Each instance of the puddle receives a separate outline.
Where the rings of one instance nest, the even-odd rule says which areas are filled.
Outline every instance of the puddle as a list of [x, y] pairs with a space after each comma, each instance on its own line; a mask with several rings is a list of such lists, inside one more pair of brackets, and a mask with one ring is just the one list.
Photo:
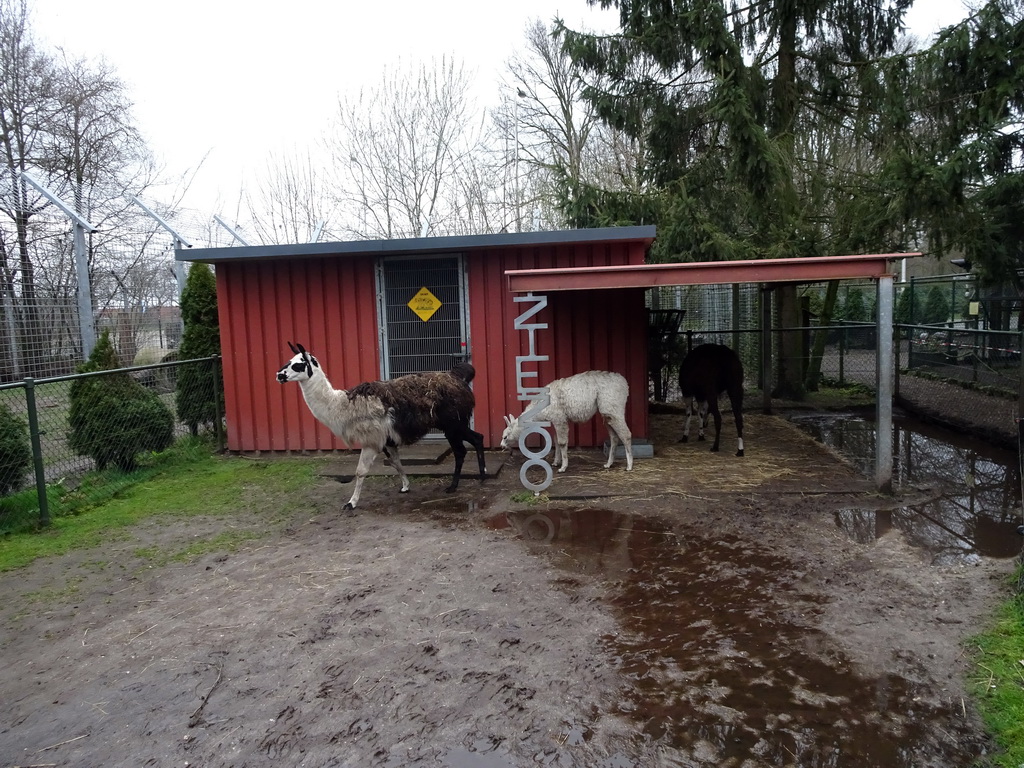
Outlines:
[[[911, 544], [930, 552], [934, 562], [971, 561], [980, 557], [1009, 558], [1021, 554], [1022, 540], [1016, 529], [1021, 523], [1021, 487], [1017, 455], [965, 436], [904, 417], [894, 417], [893, 479], [895, 487], [934, 489], [934, 498], [916, 504], [885, 510], [841, 509], [836, 512], [836, 524], [859, 543], [869, 543], [897, 528]], [[875, 429], [873, 421], [858, 414], [795, 414], [790, 421], [855, 462], [865, 474], [873, 474]]]
[[585, 581], [607, 585], [607, 600], [614, 607], [622, 632], [605, 640], [629, 683], [616, 713], [636, 723], [638, 738], [690, 756], [700, 765], [745, 765], [754, 758], [758, 765], [910, 768], [924, 752], [952, 766], [972, 758], [961, 751], [981, 747], [956, 740], [937, 745], [927, 734], [946, 715], [919, 700], [911, 682], [895, 676], [869, 680], [857, 675], [833, 643], [812, 625], [820, 605], [799, 593], [795, 575], [799, 569], [785, 558], [753, 548], [735, 538], [710, 539], [675, 533], [662, 523], [629, 513], [597, 509], [508, 512], [490, 521], [492, 528], [507, 527], [572, 573], [587, 573]]

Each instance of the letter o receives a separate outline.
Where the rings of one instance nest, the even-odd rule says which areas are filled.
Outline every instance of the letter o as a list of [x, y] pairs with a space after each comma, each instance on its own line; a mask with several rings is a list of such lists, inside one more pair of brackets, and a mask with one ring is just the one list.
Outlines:
[[[549, 432], [536, 424], [528, 423], [520, 436], [519, 445], [520, 450], [527, 459], [520, 469], [520, 479], [523, 486], [537, 493], [541, 492], [549, 487], [553, 478], [553, 471], [551, 465], [543, 459], [550, 452], [552, 445], [552, 439]], [[527, 438], [532, 434], [537, 434], [543, 436], [543, 444], [537, 452], [525, 446]], [[545, 477], [540, 483], [534, 483], [528, 479], [527, 472], [533, 467], [540, 467]]]

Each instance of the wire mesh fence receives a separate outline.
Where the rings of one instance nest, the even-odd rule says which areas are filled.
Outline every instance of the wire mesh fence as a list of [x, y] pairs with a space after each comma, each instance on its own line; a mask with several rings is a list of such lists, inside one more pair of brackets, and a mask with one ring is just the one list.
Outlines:
[[[843, 281], [836, 293], [832, 316], [839, 318], [826, 326], [819, 322], [826, 286], [814, 285], [802, 287], [805, 327], [782, 330], [773, 326], [769, 331], [771, 365], [762, 367], [762, 301], [767, 297], [754, 286], [694, 286], [653, 290], [649, 299], [649, 399], [657, 403], [679, 403], [678, 368], [686, 353], [702, 342], [723, 344], [737, 351], [744, 366], [748, 404], [778, 390], [779, 358], [785, 347], [789, 372], [798, 371], [805, 391], [831, 390], [830, 406], [841, 406], [843, 396], [860, 405], [876, 389], [878, 372], [874, 285]], [[1024, 381], [1019, 304], [983, 291], [970, 279], [958, 276], [899, 286], [896, 299], [897, 315], [918, 316], [925, 308], [912, 302], [914, 293], [938, 319], [935, 324], [897, 324], [894, 392], [897, 404], [917, 415], [977, 435], [1009, 447], [1016, 447]], [[799, 336], [798, 343], [787, 343], [793, 334]]]
[[161, 467], [210, 454], [222, 446], [222, 413], [219, 358], [208, 358], [17, 382], [0, 386], [0, 493], [0, 533], [47, 525], [52, 518], [75, 513], [113, 497], [120, 489], [143, 480]]
[[[772, 329], [772, 360], [778, 360], [783, 335], [799, 335], [802, 353], [797, 361], [808, 389], [816, 390], [822, 387], [841, 388], [876, 387], [876, 330], [873, 324], [856, 323], [831, 326], [813, 326], [783, 330]], [[670, 357], [662, 361], [654, 361], [650, 370], [649, 399], [655, 402], [671, 403], [681, 399], [678, 381], [679, 365], [688, 352], [698, 345], [707, 343], [722, 344], [735, 350], [741, 359], [745, 374], [744, 389], [751, 395], [776, 388], [777, 369], [773, 366], [762, 372], [762, 334], [760, 330], [725, 328], [720, 330], [689, 330], [666, 333], [660, 330], [662, 348], [670, 349]], [[815, 353], [814, 340], [817, 333], [824, 335], [825, 341], [819, 355]], [[767, 374], [767, 385], [762, 375]]]

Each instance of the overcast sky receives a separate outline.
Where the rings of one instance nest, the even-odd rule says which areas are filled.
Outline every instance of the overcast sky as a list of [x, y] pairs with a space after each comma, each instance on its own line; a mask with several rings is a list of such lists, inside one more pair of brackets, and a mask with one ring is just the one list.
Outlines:
[[[171, 177], [203, 165], [183, 204], [215, 213], [233, 205], [243, 184], [264, 168], [269, 153], [281, 154], [311, 145], [326, 127], [340, 93], [356, 93], [360, 86], [376, 85], [384, 68], [453, 56], [476, 74], [480, 99], [496, 99], [497, 85], [509, 57], [523, 46], [524, 32], [530, 19], [549, 21], [558, 15], [575, 29], [614, 29], [615, 12], [592, 11], [583, 0], [432, 0], [388, 0], [384, 2], [328, 2], [324, 0], [289, 0], [270, 13], [258, 4], [236, 0], [177, 0], [171, 4], [130, 0], [31, 0], [33, 28], [43, 44], [64, 47], [72, 57], [105, 57], [130, 88], [138, 124]], [[942, 26], [958, 21], [965, 14], [961, 0], [917, 0], [907, 24], [918, 36], [926, 39]]]

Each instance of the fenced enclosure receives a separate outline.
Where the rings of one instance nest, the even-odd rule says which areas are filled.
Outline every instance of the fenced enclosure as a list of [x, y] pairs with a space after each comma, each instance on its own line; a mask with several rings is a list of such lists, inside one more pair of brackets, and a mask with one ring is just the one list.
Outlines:
[[[1018, 446], [1016, 419], [1021, 416], [1024, 387], [1020, 301], [979, 289], [969, 276], [943, 276], [897, 286], [896, 318], [927, 315], [921, 307], [914, 309], [913, 296], [927, 297], [935, 324], [896, 323], [894, 330], [896, 355], [894, 391], [897, 404], [918, 415], [974, 433], [1009, 447]], [[653, 402], [678, 402], [678, 365], [689, 350], [701, 343], [723, 343], [739, 352], [746, 373], [747, 407], [775, 388], [777, 369], [769, 368], [767, 383], [761, 380], [762, 333], [761, 293], [757, 285], [660, 288], [649, 294], [649, 397]], [[877, 386], [877, 329], [874, 321], [875, 285], [845, 280], [838, 288], [832, 323], [821, 325], [819, 314], [825, 285], [803, 286], [805, 326], [783, 330], [771, 327], [771, 356], [777, 361], [783, 334], [800, 335], [801, 369], [808, 392], [826, 388], [855, 397]], [[817, 356], [815, 342], [823, 342]]]
[[[8, 415], [0, 420], [0, 483], [8, 494], [0, 500], [0, 533], [49, 524], [51, 518], [71, 514], [112, 497], [121, 488], [138, 482], [166, 463], [206, 455], [223, 447], [223, 408], [219, 394], [219, 358], [215, 357], [21, 381], [0, 385], [0, 409]], [[214, 415], [209, 420], [197, 421], [196, 401], [207, 400], [214, 396], [208, 412]], [[29, 454], [20, 461], [22, 438]]]

